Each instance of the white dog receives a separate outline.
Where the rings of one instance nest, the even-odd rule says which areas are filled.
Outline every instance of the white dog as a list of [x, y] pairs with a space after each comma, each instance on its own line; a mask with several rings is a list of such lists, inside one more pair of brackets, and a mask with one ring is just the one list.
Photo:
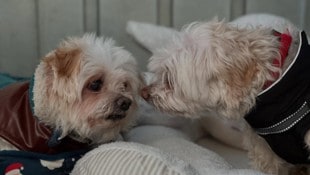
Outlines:
[[[93, 34], [86, 34], [82, 37], [76, 37], [70, 38], [60, 43], [59, 47], [47, 54], [38, 66], [34, 75], [33, 81], [29, 82], [22, 82], [6, 86], [0, 90], [1, 98], [1, 103], [0, 150], [16, 150], [45, 154], [55, 154], [88, 148], [101, 143], [105, 143], [117, 139], [121, 131], [124, 131], [132, 125], [134, 120], [134, 113], [137, 107], [136, 99], [142, 86], [142, 82], [136, 67], [136, 61], [130, 53], [120, 47], [115, 46], [113, 39], [96, 38]], [[19, 162], [24, 158], [19, 157]], [[27, 167], [23, 168], [27, 173]], [[4, 152], [0, 151], [0, 155]], [[32, 107], [33, 111], [29, 108]]]
[[186, 27], [164, 48], [157, 50], [152, 57], [148, 67], [150, 71], [155, 75], [153, 80], [142, 92], [142, 96], [157, 108], [169, 113], [186, 116], [203, 116], [207, 113], [214, 115], [232, 119], [238, 119], [245, 118], [253, 129], [249, 129], [246, 141], [249, 148], [249, 155], [255, 167], [267, 173], [280, 174], [291, 172], [291, 168], [297, 165], [310, 163], [308, 146], [310, 146], [310, 123], [307, 118], [310, 111], [307, 102], [309, 93], [310, 77], [309, 66], [310, 50], [305, 33], [283, 18], [269, 15], [250, 15], [237, 20], [231, 23], [215, 20], [208, 22], [195, 22]]

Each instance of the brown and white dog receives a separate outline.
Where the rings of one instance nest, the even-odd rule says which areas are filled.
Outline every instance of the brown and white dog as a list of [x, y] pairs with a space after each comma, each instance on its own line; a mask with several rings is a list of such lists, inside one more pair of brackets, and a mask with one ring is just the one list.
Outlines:
[[253, 162], [254, 167], [271, 174], [284, 174], [290, 172], [292, 167], [310, 163], [308, 146], [310, 146], [310, 123], [308, 117], [309, 109], [308, 105], [310, 90], [310, 50], [305, 33], [301, 31], [291, 23], [283, 18], [270, 15], [249, 15], [230, 23], [216, 20], [208, 22], [196, 22], [187, 26], [164, 48], [157, 50], [152, 57], [148, 67], [150, 72], [154, 73], [153, 81], [142, 90], [142, 96], [159, 110], [181, 116], [203, 116], [207, 114], [233, 119], [240, 119], [245, 118], [251, 126], [246, 132], [247, 137], [245, 141], [248, 147], [249, 155]]
[[121, 131], [125, 131], [133, 124], [134, 116], [137, 106], [136, 97], [139, 97], [139, 90], [142, 86], [142, 82], [137, 69], [137, 65], [133, 56], [123, 48], [115, 46], [115, 42], [111, 39], [106, 39], [90, 34], [86, 34], [82, 37], [73, 37], [61, 42], [59, 46], [44, 57], [36, 69], [32, 82], [22, 82], [6, 86], [0, 90], [1, 97], [0, 114], [1, 119], [0, 134], [0, 150], [19, 150], [50, 154], [71, 151], [75, 149], [83, 149], [94, 145], [108, 142], [117, 139]]

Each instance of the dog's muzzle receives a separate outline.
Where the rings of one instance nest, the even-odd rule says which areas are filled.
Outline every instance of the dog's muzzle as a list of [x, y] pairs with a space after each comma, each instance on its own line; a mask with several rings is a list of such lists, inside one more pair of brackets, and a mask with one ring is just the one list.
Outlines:
[[123, 96], [115, 100], [114, 105], [114, 109], [115, 113], [114, 111], [113, 113], [109, 115], [107, 119], [112, 120], [120, 120], [126, 117], [126, 111], [128, 111], [132, 103], [132, 100], [126, 97]]
[[118, 98], [115, 102], [115, 108], [117, 108], [122, 111], [127, 111], [130, 107], [132, 103], [131, 99], [130, 99], [126, 97], [122, 97]]

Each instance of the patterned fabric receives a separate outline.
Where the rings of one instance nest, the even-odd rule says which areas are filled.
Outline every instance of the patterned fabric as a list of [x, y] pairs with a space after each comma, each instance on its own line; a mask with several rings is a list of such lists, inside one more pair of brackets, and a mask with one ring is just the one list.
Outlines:
[[87, 151], [81, 151], [64, 153], [52, 155], [40, 154], [32, 152], [18, 151], [0, 151], [0, 174], [3, 175], [65, 175], [70, 173], [74, 166], [77, 160], [81, 158], [81, 156]]
[[74, 175], [163, 175], [193, 175], [197, 173], [190, 165], [180, 159], [175, 158], [156, 149], [145, 145], [134, 143], [117, 142], [109, 144], [105, 144], [95, 149], [87, 154], [81, 159], [77, 163], [74, 169], [71, 174]]

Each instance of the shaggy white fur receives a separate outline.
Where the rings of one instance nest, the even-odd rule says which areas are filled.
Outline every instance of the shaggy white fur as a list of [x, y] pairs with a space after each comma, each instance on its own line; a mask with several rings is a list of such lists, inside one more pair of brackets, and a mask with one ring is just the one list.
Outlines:
[[[230, 23], [215, 19], [209, 22], [195, 22], [184, 27], [179, 34], [163, 48], [156, 51], [152, 57], [148, 66], [150, 72], [154, 73], [153, 79], [148, 86], [143, 89], [142, 96], [159, 110], [180, 116], [192, 117], [193, 116], [204, 116], [208, 114], [231, 119], [242, 119], [255, 105], [257, 96], [262, 92], [266, 81], [276, 81], [270, 72], [276, 72], [281, 75], [289, 66], [296, 54], [299, 44], [299, 34], [300, 30], [288, 21], [280, 17], [269, 15], [249, 15]], [[287, 163], [272, 152], [270, 148], [265, 141], [248, 128], [248, 137], [245, 139], [248, 146], [250, 159], [252, 158], [254, 167], [271, 174], [283, 174], [288, 173], [292, 165]], [[287, 58], [282, 68], [274, 67], [273, 60], [280, 57], [279, 49], [280, 43], [278, 37], [273, 34], [273, 29], [283, 32], [289, 32], [293, 39]]]
[[[200, 134], [195, 133], [196, 137], [200, 135], [205, 135], [207, 134], [224, 143], [238, 148], [245, 149], [242, 143], [242, 139], [244, 134], [242, 131], [244, 127], [244, 124], [238, 121], [228, 119], [205, 115], [197, 120], [193, 120], [190, 118], [172, 117], [166, 114], [154, 115], [152, 111], [150, 116], [148, 111], [143, 114], [149, 116], [146, 120], [152, 121], [154, 123], [158, 123], [166, 125], [168, 121], [168, 126], [178, 126], [178, 128], [183, 126], [186, 131], [190, 131], [192, 136], [194, 131], [201, 130]], [[165, 48], [180, 32], [171, 28], [156, 25], [142, 22], [129, 21], [126, 28], [127, 32], [140, 44], [147, 49], [153, 53], [161, 48]], [[151, 83], [153, 74], [147, 72], [143, 74], [145, 75], [145, 81], [147, 85]], [[150, 109], [144, 106], [139, 109]], [[218, 132], [219, 129], [223, 132]], [[155, 116], [157, 117], [150, 117]]]

